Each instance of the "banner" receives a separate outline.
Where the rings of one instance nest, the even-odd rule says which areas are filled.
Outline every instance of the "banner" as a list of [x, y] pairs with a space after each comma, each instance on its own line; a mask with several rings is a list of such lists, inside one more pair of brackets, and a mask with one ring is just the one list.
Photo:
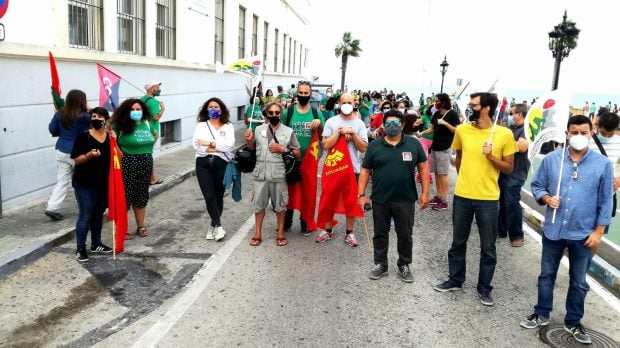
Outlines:
[[61, 96], [61, 91], [59, 77], [56, 65], [55, 60], [50, 50], [49, 53], [49, 61], [51, 76], [51, 91], [53, 99], [53, 103], [56, 110], [60, 110], [64, 105], [64, 100]]
[[120, 159], [121, 154], [115, 137], [110, 137], [110, 163], [108, 189], [108, 220], [113, 222], [116, 226], [114, 230], [115, 236], [115, 241], [114, 250], [116, 254], [124, 251], [124, 242], [128, 227], [127, 214], [127, 207], [123, 183]]
[[568, 121], [569, 113], [569, 95], [563, 91], [555, 90], [539, 98], [530, 108], [525, 119], [525, 133], [527, 141], [530, 144], [528, 158], [531, 163], [535, 155], [539, 153], [543, 144], [552, 141], [560, 143], [564, 143], [566, 138], [565, 132]]
[[342, 214], [353, 217], [363, 217], [364, 215], [357, 203], [357, 183], [353, 168], [347, 143], [345, 137], [341, 135], [336, 144], [326, 156], [322, 172], [321, 192], [317, 222], [319, 227], [324, 228], [327, 222], [332, 221], [332, 226], [336, 224], [336, 220], [333, 219], [334, 214]]
[[309, 146], [301, 163], [300, 169], [301, 173], [301, 181], [297, 183], [288, 185], [289, 201], [287, 209], [297, 209], [300, 213], [301, 217], [306, 223], [308, 231], [315, 231], [317, 228], [317, 223], [315, 217], [317, 186], [318, 157], [319, 153], [318, 148], [318, 129], [315, 129]]
[[97, 67], [99, 79], [99, 85], [100, 89], [99, 94], [99, 106], [103, 107], [109, 111], [113, 112], [119, 104], [119, 88], [121, 77], [103, 66], [97, 63]]

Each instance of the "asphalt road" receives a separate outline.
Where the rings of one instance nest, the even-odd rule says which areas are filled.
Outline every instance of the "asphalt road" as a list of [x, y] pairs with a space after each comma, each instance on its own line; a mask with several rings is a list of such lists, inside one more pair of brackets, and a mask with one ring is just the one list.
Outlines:
[[[389, 275], [377, 281], [368, 280], [367, 274], [374, 264], [366, 243], [362, 219], [357, 220], [356, 231], [361, 246], [352, 249], [344, 243], [343, 218], [336, 228], [337, 238], [321, 245], [314, 242], [314, 237], [300, 235], [297, 223], [288, 234], [289, 246], [277, 247], [275, 241], [275, 216], [271, 211], [266, 215], [262, 245], [253, 248], [247, 243], [253, 232], [253, 217], [250, 201], [251, 180], [245, 176], [243, 202], [236, 203], [225, 197], [224, 229], [228, 232], [224, 241], [217, 243], [204, 239], [208, 221], [205, 206], [194, 177], [152, 199], [147, 210], [147, 223], [152, 235], [125, 242], [127, 251], [114, 261], [108, 256], [93, 256], [86, 265], [75, 262], [73, 241], [55, 249], [51, 253], [0, 281], [0, 347], [64, 346], [79, 347], [157, 346], [161, 347], [300, 346], [533, 347], [543, 347], [534, 330], [522, 330], [517, 323], [531, 312], [536, 299], [536, 280], [539, 269], [541, 246], [528, 235], [524, 248], [512, 248], [505, 239], [497, 242], [498, 263], [494, 281], [495, 307], [480, 305], [476, 291], [479, 252], [477, 230], [473, 227], [469, 244], [467, 279], [462, 292], [436, 293], [432, 287], [447, 277], [447, 253], [451, 240], [451, 211], [417, 210], [414, 238], [413, 284], [403, 283], [396, 272], [395, 234], [391, 238]], [[620, 313], [592, 290], [587, 297], [584, 325], [620, 341]], [[567, 268], [562, 267], [557, 282], [555, 310], [551, 322], [562, 323], [568, 280]], [[367, 222], [372, 235], [372, 220], [369, 215]]]

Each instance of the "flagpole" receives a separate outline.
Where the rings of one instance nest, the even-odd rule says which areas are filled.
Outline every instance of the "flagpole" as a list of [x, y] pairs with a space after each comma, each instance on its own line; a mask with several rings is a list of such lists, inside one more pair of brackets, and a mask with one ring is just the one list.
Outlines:
[[[561, 162], [560, 167], [560, 171], [559, 175], [557, 188], [556, 192], [556, 196], [560, 196], [560, 189], [561, 185], [563, 168], [564, 164], [566, 147], [566, 142], [563, 147]], [[555, 223], [555, 219], [557, 210], [557, 208], [554, 208], [554, 210], [552, 218], [552, 223]]]
[[119, 76], [122, 81], [124, 81], [130, 85], [135, 88], [142, 93], [144, 92], [144, 90], [133, 84], [129, 81], [124, 78]]
[[116, 224], [114, 220], [112, 222], [112, 231], [113, 249], [113, 259], [115, 262], [116, 258]]

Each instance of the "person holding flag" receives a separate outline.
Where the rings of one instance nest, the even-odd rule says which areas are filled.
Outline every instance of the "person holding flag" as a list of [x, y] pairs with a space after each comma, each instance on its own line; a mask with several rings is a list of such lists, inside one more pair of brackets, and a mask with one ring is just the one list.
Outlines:
[[80, 262], [85, 262], [89, 260], [85, 245], [89, 228], [91, 232], [91, 252], [100, 253], [111, 253], [112, 249], [101, 242], [101, 233], [103, 222], [103, 215], [108, 203], [108, 177], [110, 162], [110, 137], [106, 129], [106, 125], [109, 119], [109, 114], [107, 110], [101, 107], [96, 107], [90, 111], [91, 119], [91, 129], [77, 136], [70, 155], [75, 164], [72, 182], [79, 211], [76, 223], [76, 259]]
[[[339, 99], [341, 113], [329, 119], [324, 125], [322, 146], [330, 153], [326, 156], [326, 165], [323, 169], [324, 174], [329, 175], [322, 175], [322, 191], [319, 206], [318, 225], [322, 230], [316, 238], [318, 244], [334, 238], [333, 228], [334, 222], [333, 217], [334, 213], [344, 213], [346, 217], [346, 234], [344, 240], [350, 247], [355, 247], [359, 244], [353, 231], [356, 217], [363, 217], [363, 212], [357, 207], [355, 195], [360, 169], [360, 158], [359, 153], [365, 153], [368, 146], [367, 130], [363, 121], [359, 119], [354, 111], [354, 97], [349, 93], [343, 93]], [[346, 156], [351, 165], [342, 167], [343, 170], [328, 173], [328, 167], [337, 165]], [[336, 151], [332, 151], [340, 141], [341, 137], [346, 144], [346, 148]], [[347, 202], [352, 195], [352, 205], [340, 203]], [[347, 191], [346, 187], [352, 187], [352, 192]], [[348, 176], [351, 171], [356, 175]]]
[[452, 148], [456, 151], [456, 168], [458, 176], [454, 193], [452, 222], [453, 226], [453, 238], [451, 247], [448, 253], [449, 267], [449, 279], [435, 286], [435, 290], [441, 292], [460, 290], [465, 280], [466, 270], [466, 251], [472, 223], [475, 216], [480, 238], [480, 263], [477, 290], [481, 303], [486, 306], [492, 306], [494, 302], [491, 285], [497, 261], [495, 245], [498, 231], [498, 215], [500, 191], [498, 183], [499, 173], [510, 174], [513, 169], [514, 153], [518, 151], [511, 130], [493, 123], [493, 117], [499, 102], [496, 94], [486, 92], [472, 93], [468, 108], [471, 112], [469, 118], [470, 123], [456, 127]]
[[[371, 175], [373, 179], [372, 188], [372, 199], [374, 230], [373, 242], [375, 267], [369, 274], [370, 279], [376, 280], [387, 274], [388, 266], [388, 253], [390, 225], [392, 218], [397, 236], [398, 258], [397, 264], [402, 281], [407, 282], [413, 282], [413, 277], [409, 266], [412, 262], [412, 252], [413, 248], [412, 231], [414, 222], [415, 202], [419, 199], [420, 208], [425, 209], [428, 205], [430, 188], [426, 152], [418, 140], [403, 135], [402, 112], [393, 109], [387, 112], [384, 116], [385, 137], [372, 142], [369, 146], [363, 160], [358, 186], [358, 203], [361, 209], [368, 203], [365, 193], [367, 184]], [[416, 170], [421, 173], [422, 183], [422, 193], [419, 198], [414, 177]]]

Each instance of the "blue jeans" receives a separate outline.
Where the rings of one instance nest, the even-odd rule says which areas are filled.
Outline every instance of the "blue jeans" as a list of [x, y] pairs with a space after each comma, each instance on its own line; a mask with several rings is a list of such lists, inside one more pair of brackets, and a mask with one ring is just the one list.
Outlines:
[[479, 270], [479, 275], [477, 287], [478, 292], [487, 291], [492, 291], [491, 283], [494, 275], [495, 267], [497, 262], [495, 245], [497, 236], [498, 201], [473, 200], [460, 197], [455, 195], [453, 202], [453, 238], [452, 245], [448, 253], [449, 263], [449, 275], [450, 281], [456, 285], [460, 286], [464, 283], [466, 274], [466, 255], [467, 243], [470, 233], [472, 221], [475, 216], [480, 238], [480, 246], [481, 250]]
[[498, 228], [498, 235], [504, 237], [509, 236], [511, 241], [518, 240], [523, 240], [524, 236], [522, 227], [523, 221], [523, 213], [522, 208], [519, 202], [521, 197], [520, 194], [524, 181], [513, 177], [500, 174], [499, 180], [500, 194]]
[[98, 246], [101, 242], [101, 233], [103, 221], [103, 214], [107, 206], [107, 189], [85, 187], [73, 184], [79, 212], [76, 224], [76, 242], [78, 250], [85, 247], [88, 232], [89, 228], [91, 232], [91, 246]]
[[587, 291], [586, 276], [587, 268], [592, 257], [592, 250], [583, 245], [585, 239], [581, 240], [571, 240], [561, 239], [556, 241], [548, 239], [543, 234], [543, 246], [541, 262], [541, 272], [538, 278], [538, 302], [534, 309], [535, 313], [542, 317], [549, 318], [553, 307], [553, 294], [557, 273], [564, 249], [568, 248], [569, 268], [569, 287], [566, 299], [566, 315], [564, 320], [566, 325], [574, 325], [579, 323], [583, 316], [585, 299]]

